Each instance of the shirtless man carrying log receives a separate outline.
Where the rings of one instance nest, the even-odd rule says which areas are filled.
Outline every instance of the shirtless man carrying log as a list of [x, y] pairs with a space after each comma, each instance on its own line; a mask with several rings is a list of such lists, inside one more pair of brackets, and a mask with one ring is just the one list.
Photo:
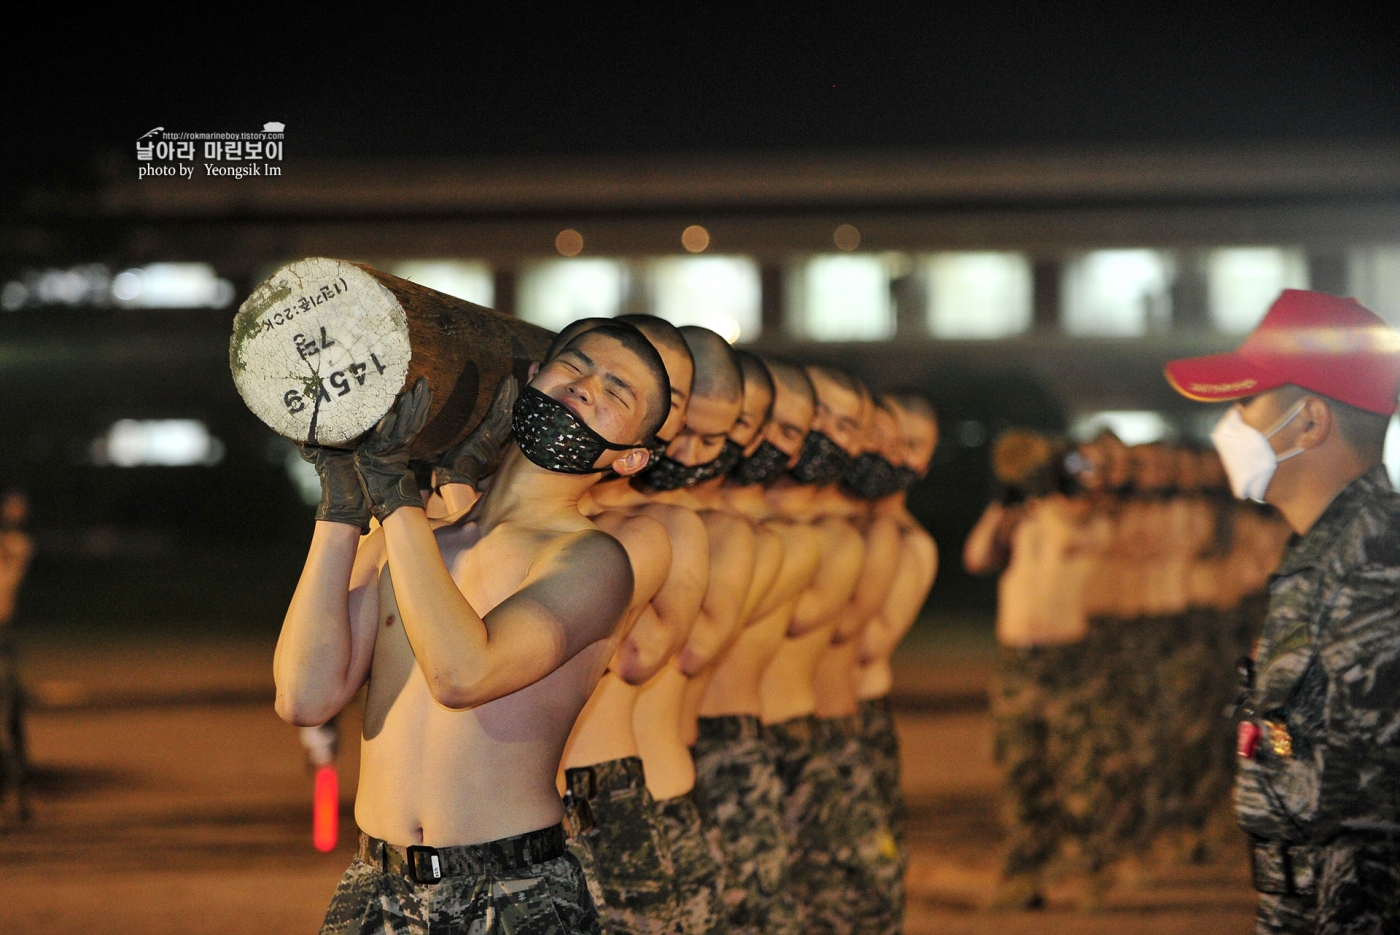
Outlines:
[[[424, 382], [405, 395], [352, 454], [326, 449], [311, 452], [323, 481], [323, 501], [307, 562], [288, 612], [274, 660], [278, 713], [296, 725], [317, 725], [335, 715], [368, 682], [356, 818], [363, 831], [358, 855], [336, 890], [322, 932], [427, 932], [430, 926], [555, 933], [600, 931], [579, 865], [565, 850], [555, 775], [570, 728], [615, 651], [635, 584], [624, 547], [578, 513], [577, 501], [607, 468], [626, 476], [646, 467], [649, 443], [666, 416], [669, 386], [661, 360], [632, 330], [600, 328], [575, 340], [566, 353], [543, 367], [513, 409], [514, 439], [484, 493], [457, 523], [432, 530], [408, 465], [407, 444], [421, 427], [429, 399]], [[372, 510], [383, 526], [360, 544]]]
[[[714, 471], [740, 407], [739, 375], [727, 344], [716, 334], [702, 328], [672, 329], [661, 320], [641, 321], [663, 342], [674, 334], [694, 369], [683, 416], [649, 469], [628, 485], [614, 484], [597, 491], [583, 509], [655, 516], [667, 526], [680, 559], [672, 563], [678, 581], [694, 599], [664, 640], [659, 635], [650, 642], [657, 665], [650, 666], [644, 686], [633, 691], [629, 708], [607, 711], [606, 722], [589, 710], [576, 729], [576, 734], [602, 732], [629, 738], [639, 756], [646, 786], [639, 791], [638, 810], [612, 818], [617, 827], [599, 829], [600, 839], [593, 847], [600, 878], [607, 876], [606, 866], [629, 858], [626, 854], [606, 852], [601, 837], [624, 839], [646, 828], [660, 838], [672, 870], [664, 876], [675, 898], [672, 915], [650, 912], [646, 923], [685, 933], [706, 933], [724, 929], [724, 912], [720, 901], [722, 860], [706, 838], [689, 792], [695, 779], [689, 752], [680, 735], [680, 707], [687, 678], [680, 665], [692, 643], [716, 638], [711, 633], [735, 629], [743, 594], [733, 600], [715, 592], [711, 577], [718, 571], [751, 576], [752, 534], [731, 518], [698, 515], [686, 485]], [[667, 587], [655, 602], [662, 618], [676, 615], [659, 605]], [[724, 557], [716, 570], [715, 555]]]
[[784, 640], [764, 672], [760, 686], [765, 733], [773, 747], [784, 786], [784, 814], [791, 859], [789, 883], [803, 912], [804, 931], [839, 931], [847, 916], [846, 866], [835, 854], [848, 843], [836, 840], [835, 806], [839, 781], [828, 750], [838, 740], [831, 721], [817, 717], [816, 667], [842, 621], [847, 620], [862, 568], [865, 542], [852, 520], [853, 508], [835, 485], [861, 450], [871, 402], [867, 389], [853, 377], [837, 368], [810, 366], [806, 369], [817, 395], [816, 412], [797, 465], [767, 493], [770, 504], [816, 542], [819, 554], [818, 569], [797, 601]]
[[[641, 523], [661, 531], [669, 566], [655, 585], [634, 593], [636, 619], [576, 722], [566, 746], [562, 764], [568, 846], [582, 864], [606, 931], [617, 933], [661, 933], [673, 930], [678, 902], [676, 871], [669, 839], [657, 815], [632, 721], [640, 690], [679, 650], [700, 610], [709, 558], [704, 526], [692, 512], [681, 507], [644, 502], [631, 487], [631, 474], [604, 480], [580, 500], [579, 509], [603, 529], [613, 532]], [[667, 370], [672, 392], [670, 409], [650, 455], [657, 457], [661, 438], [674, 438], [683, 426], [693, 382], [694, 361], [677, 329], [660, 319], [638, 316], [641, 332], [657, 350]], [[576, 322], [560, 334], [580, 333], [607, 323], [603, 318]], [[652, 561], [648, 550], [628, 549], [634, 563]]]
[[798, 599], [810, 583], [820, 558], [816, 540], [804, 526], [782, 517], [766, 499], [766, 490], [797, 462], [814, 413], [816, 393], [803, 369], [788, 362], [766, 361], [774, 392], [771, 414], [759, 432], [750, 439], [722, 491], [727, 507], [765, 532], [757, 539], [762, 557], [768, 535], [776, 537], [781, 551], [778, 571], [745, 626], [706, 673], [704, 691], [699, 703], [693, 754], [696, 773], [695, 798], [706, 823], [719, 830], [728, 869], [725, 899], [733, 933], [798, 933], [797, 902], [785, 882], [789, 851], [782, 813], [783, 789], [773, 752], [761, 734], [762, 699], [760, 689], [763, 672], [783, 642]]

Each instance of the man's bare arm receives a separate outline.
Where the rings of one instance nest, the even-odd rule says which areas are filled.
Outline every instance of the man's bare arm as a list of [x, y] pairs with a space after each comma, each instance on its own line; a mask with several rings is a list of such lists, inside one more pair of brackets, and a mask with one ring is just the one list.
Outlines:
[[897, 522], [890, 516], [878, 515], [873, 518], [864, 535], [865, 549], [859, 579], [848, 605], [839, 614], [832, 642], [842, 643], [857, 637], [870, 619], [879, 613], [890, 590], [898, 567], [902, 536]]
[[879, 613], [870, 619], [861, 637], [860, 664], [865, 665], [888, 657], [915, 622], [936, 576], [938, 564], [938, 552], [934, 539], [920, 527], [914, 526], [905, 530], [902, 549], [895, 577]]
[[671, 567], [665, 581], [651, 601], [651, 610], [657, 615], [648, 629], [654, 642], [649, 651], [655, 666], [639, 681], [626, 680], [631, 684], [642, 684], [682, 649], [699, 614], [706, 594], [711, 559], [709, 537], [704, 523], [694, 511], [672, 504], [653, 503], [641, 506], [637, 512], [655, 519], [666, 528], [672, 551]]
[[1013, 511], [994, 501], [990, 503], [966, 540], [963, 556], [964, 565], [969, 573], [977, 575], [991, 574], [1001, 571], [1009, 561], [1007, 527], [1013, 521]]
[[710, 571], [703, 600], [678, 661], [681, 671], [688, 676], [695, 676], [716, 659], [738, 634], [743, 622], [743, 607], [754, 572], [755, 542], [752, 526], [740, 518], [719, 511], [705, 511], [701, 517], [706, 529], [710, 556]]
[[755, 624], [786, 605], [793, 604], [810, 583], [820, 564], [821, 547], [811, 528], [801, 524], [783, 522], [764, 526], [777, 536], [781, 544], [781, 558], [776, 579], [761, 599], [752, 616]]
[[405, 631], [434, 699], [447, 708], [464, 709], [485, 704], [544, 678], [592, 643], [612, 637], [625, 616], [633, 591], [633, 574], [626, 552], [617, 540], [599, 531], [577, 532], [539, 558], [521, 588], [482, 618], [462, 595], [444, 563], [423, 509], [406, 505], [394, 511], [384, 522], [389, 564]]
[[753, 573], [748, 592], [745, 598], [742, 614], [745, 624], [750, 625], [757, 621], [762, 604], [778, 582], [783, 556], [782, 539], [764, 524], [759, 524], [754, 527], [755, 551]]
[[672, 548], [666, 529], [652, 516], [606, 510], [593, 518], [594, 524], [618, 540], [627, 552], [634, 574], [633, 594], [622, 633], [622, 641], [610, 666], [628, 684], [643, 684], [667, 661], [674, 640], [650, 604], [670, 574], [672, 563]]
[[337, 522], [317, 521], [305, 566], [285, 618], [274, 656], [277, 713], [286, 721], [303, 727], [322, 724], [344, 708], [365, 681], [372, 658], [377, 631], [378, 600], [377, 575], [384, 537], [381, 531], [366, 537], [362, 546], [358, 527]]
[[822, 537], [823, 547], [819, 565], [811, 584], [799, 599], [788, 631], [790, 636], [798, 637], [824, 624], [845, 607], [854, 591], [861, 571], [865, 546], [862, 538], [845, 520], [834, 518], [820, 520], [818, 535]]

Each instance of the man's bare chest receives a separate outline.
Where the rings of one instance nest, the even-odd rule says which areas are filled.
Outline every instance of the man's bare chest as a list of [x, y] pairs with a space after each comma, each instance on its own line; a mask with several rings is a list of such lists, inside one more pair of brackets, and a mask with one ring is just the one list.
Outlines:
[[437, 531], [437, 540], [443, 560], [454, 582], [477, 614], [483, 617], [518, 590], [526, 579], [542, 548], [537, 536], [507, 527], [498, 527], [483, 536], [474, 523]]

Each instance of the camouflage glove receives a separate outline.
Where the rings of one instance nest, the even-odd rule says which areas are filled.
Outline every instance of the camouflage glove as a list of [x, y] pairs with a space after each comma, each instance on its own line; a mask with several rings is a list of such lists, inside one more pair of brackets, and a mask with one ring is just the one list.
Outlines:
[[514, 406], [519, 392], [517, 379], [512, 375], [507, 375], [499, 384], [487, 413], [479, 425], [462, 441], [444, 453], [433, 473], [434, 487], [440, 487], [447, 484], [462, 483], [477, 489], [481, 478], [491, 473], [497, 465], [503, 449], [510, 439]]
[[316, 519], [356, 526], [363, 532], [367, 531], [371, 514], [370, 507], [354, 463], [354, 451], [332, 448], [304, 443], [296, 443], [301, 457], [314, 466], [321, 483], [321, 499], [316, 512]]
[[394, 511], [405, 506], [423, 506], [413, 469], [409, 465], [409, 446], [425, 423], [432, 396], [425, 378], [420, 378], [410, 391], [400, 393], [393, 407], [359, 445], [354, 454], [355, 466], [363, 483], [372, 514], [382, 522]]

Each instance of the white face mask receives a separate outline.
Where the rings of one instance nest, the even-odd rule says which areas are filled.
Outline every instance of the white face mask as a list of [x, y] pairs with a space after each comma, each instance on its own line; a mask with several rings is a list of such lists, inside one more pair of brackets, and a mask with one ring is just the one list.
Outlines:
[[1211, 433], [1211, 439], [1221, 459], [1236, 498], [1264, 502], [1265, 494], [1279, 463], [1301, 453], [1304, 448], [1295, 448], [1280, 455], [1275, 453], [1268, 440], [1296, 417], [1307, 400], [1300, 400], [1287, 416], [1267, 433], [1263, 433], [1245, 423], [1239, 405], [1232, 406]]

